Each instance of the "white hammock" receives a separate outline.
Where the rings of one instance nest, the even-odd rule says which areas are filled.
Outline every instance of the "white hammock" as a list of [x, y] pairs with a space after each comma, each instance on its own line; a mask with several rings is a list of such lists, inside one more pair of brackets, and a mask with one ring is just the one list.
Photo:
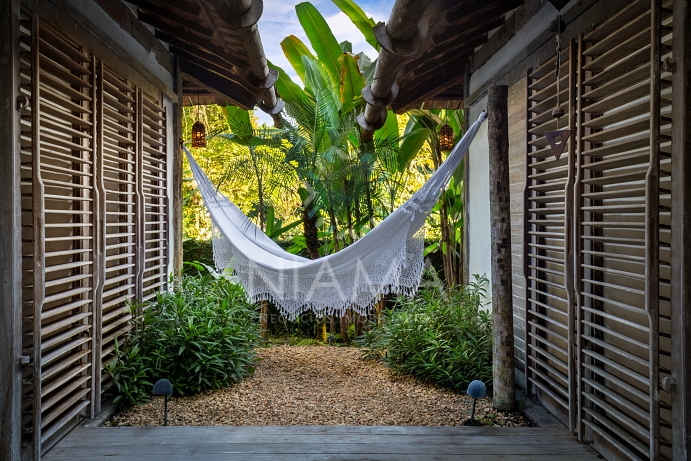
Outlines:
[[428, 215], [459, 165], [486, 116], [484, 111], [428, 181], [406, 202], [363, 237], [341, 251], [316, 260], [311, 260], [286, 252], [247, 218], [239, 208], [217, 190], [201, 169], [188, 150], [184, 148], [200, 191], [213, 221], [213, 245], [214, 259], [218, 270], [232, 269], [253, 303], [264, 300], [272, 301], [288, 319], [294, 319], [301, 313], [310, 309], [318, 316], [343, 313], [349, 308], [363, 315], [384, 295], [390, 293], [412, 295], [417, 292], [423, 270], [424, 235], [422, 228]]

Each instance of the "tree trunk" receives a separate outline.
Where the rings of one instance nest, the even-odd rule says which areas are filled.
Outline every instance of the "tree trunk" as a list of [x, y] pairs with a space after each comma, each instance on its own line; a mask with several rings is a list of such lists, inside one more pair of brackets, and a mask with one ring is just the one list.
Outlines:
[[334, 252], [338, 252], [340, 249], [338, 238], [338, 227], [337, 222], [336, 215], [333, 203], [334, 203], [332, 195], [330, 189], [327, 189], [327, 193], [329, 201], [329, 206], [328, 211], [330, 220], [330, 224], [332, 232], [334, 247]]
[[258, 190], [259, 220], [260, 228], [264, 233], [266, 229], [264, 197], [263, 184], [260, 177], [258, 180]]
[[365, 179], [366, 177], [366, 200], [367, 210], [369, 221], [370, 230], [374, 229], [375, 225], [374, 220], [374, 213], [371, 195], [371, 191], [369, 179], [369, 174], [366, 174]]
[[[361, 220], [361, 215], [360, 204], [359, 199], [356, 198], [354, 202], [354, 209], [355, 223], [359, 225], [359, 224]], [[359, 238], [360, 235], [358, 231], [356, 235]]]
[[304, 234], [309, 255], [311, 259], [317, 259], [320, 257], [319, 252], [319, 247], [317, 223], [317, 218], [316, 213], [310, 217], [313, 210], [312, 203], [308, 204], [303, 204], [303, 211], [302, 215]]
[[[455, 278], [452, 254], [453, 254], [453, 247], [452, 240], [450, 236], [447, 204], [446, 204], [443, 192], [441, 198], [440, 217], [440, 221], [442, 245], [442, 250], [444, 274], [447, 289], [449, 289], [455, 285]], [[443, 161], [438, 142], [434, 146], [434, 159], [435, 169], [439, 168]]]
[[352, 210], [350, 197], [352, 197], [351, 190], [351, 185], [349, 179], [344, 179], [344, 187], [346, 198], [346, 209], [347, 229], [349, 240], [349, 244], [352, 245], [355, 240], [353, 225], [353, 210]]
[[260, 327], [261, 335], [264, 340], [268, 339], [268, 301], [261, 301], [260, 308]]
[[443, 260], [444, 273], [447, 289], [452, 288], [455, 284], [455, 280], [452, 255], [454, 250], [452, 240], [450, 236], [448, 221], [448, 210], [442, 194], [442, 200], [440, 212], [440, 220], [442, 244]]
[[365, 318], [358, 313], [354, 313], [355, 329], [355, 334], [357, 338], [363, 334], [363, 325], [364, 323], [363, 318]]
[[348, 333], [349, 325], [349, 321], [350, 309], [347, 309], [344, 314], [340, 316], [340, 328], [341, 338], [343, 343], [348, 343], [349, 341]]
[[511, 237], [508, 140], [508, 87], [504, 85], [490, 87], [488, 95], [489, 179], [490, 184], [491, 240], [493, 335], [493, 372], [494, 406], [500, 410], [509, 411], [513, 409], [515, 400], [514, 350], [511, 248]]
[[334, 253], [340, 251], [340, 246], [338, 236], [338, 230], [336, 218], [334, 209], [331, 206], [329, 209], [330, 223], [332, 231], [332, 235], [334, 246]]

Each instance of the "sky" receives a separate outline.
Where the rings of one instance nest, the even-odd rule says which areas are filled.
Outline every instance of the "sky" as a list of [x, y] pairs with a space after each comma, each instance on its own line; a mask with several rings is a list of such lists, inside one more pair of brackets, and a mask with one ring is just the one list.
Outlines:
[[[290, 35], [295, 35], [311, 48], [295, 13], [295, 5], [301, 1], [287, 0], [264, 0], [264, 6], [263, 13], [258, 25], [264, 50], [268, 60], [285, 70], [288, 75], [297, 83], [301, 83], [283, 53], [280, 43], [284, 38]], [[344, 14], [329, 0], [312, 0], [311, 2], [325, 18], [336, 38], [340, 42], [346, 40], [351, 42], [355, 53], [362, 51], [373, 60], [378, 54], [365, 40], [362, 34]], [[357, 4], [376, 22], [386, 22], [395, 0], [356, 0]], [[272, 125], [272, 119], [261, 111], [256, 109], [255, 114], [259, 120], [259, 124], [266, 123]]]

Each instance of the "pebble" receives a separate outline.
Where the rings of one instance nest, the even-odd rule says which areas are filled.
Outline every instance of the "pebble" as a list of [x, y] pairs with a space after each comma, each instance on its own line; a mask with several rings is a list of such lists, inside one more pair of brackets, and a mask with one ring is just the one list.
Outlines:
[[[359, 350], [355, 348], [319, 346], [282, 346], [258, 349], [258, 361], [255, 373], [244, 381], [228, 387], [191, 396], [175, 397], [169, 400], [169, 425], [189, 426], [226, 425], [353, 425], [372, 426], [391, 425], [452, 426], [461, 425], [469, 420], [473, 400], [465, 395], [408, 377], [397, 375], [380, 363], [361, 361]], [[152, 401], [127, 409], [105, 424], [112, 426], [146, 426], [163, 424], [163, 397], [155, 397]], [[475, 418], [484, 425], [517, 427], [529, 425], [522, 416], [495, 411], [488, 398], [477, 402]]]

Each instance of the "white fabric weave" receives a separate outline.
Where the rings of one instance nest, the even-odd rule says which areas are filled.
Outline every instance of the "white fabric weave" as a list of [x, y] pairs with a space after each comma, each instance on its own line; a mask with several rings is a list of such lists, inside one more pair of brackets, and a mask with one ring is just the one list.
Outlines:
[[290, 320], [309, 309], [319, 316], [345, 312], [348, 308], [365, 315], [382, 296], [390, 293], [412, 295], [417, 292], [424, 266], [423, 256], [424, 244], [423, 226], [428, 215], [459, 165], [486, 116], [484, 111], [428, 181], [406, 202], [363, 237], [341, 251], [316, 260], [311, 260], [286, 252], [245, 216], [240, 209], [226, 197], [219, 193], [186, 148], [186, 152], [196, 181], [214, 224], [213, 235], [214, 260], [219, 271], [231, 269], [253, 302], [264, 300], [272, 301]]

